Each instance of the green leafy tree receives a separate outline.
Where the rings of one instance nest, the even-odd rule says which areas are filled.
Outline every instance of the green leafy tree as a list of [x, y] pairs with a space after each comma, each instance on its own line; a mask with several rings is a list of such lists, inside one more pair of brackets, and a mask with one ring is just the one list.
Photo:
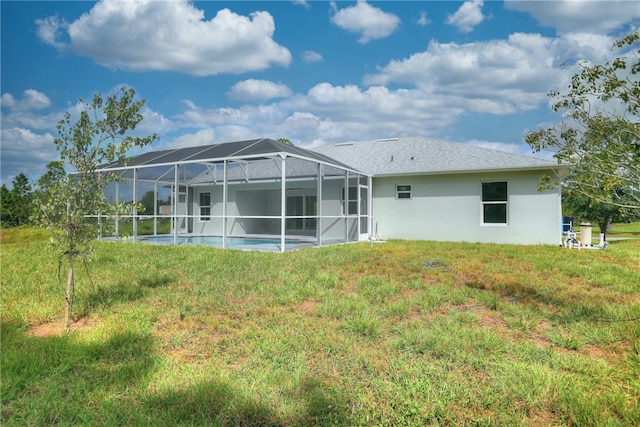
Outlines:
[[2, 226], [14, 226], [13, 215], [13, 198], [11, 192], [4, 183], [0, 188], [0, 222]]
[[[640, 78], [640, 32], [634, 32], [618, 40], [613, 47], [622, 51], [619, 57], [600, 64], [579, 63], [580, 69], [573, 77], [566, 93], [554, 91], [549, 94], [554, 99], [553, 110], [563, 114], [564, 121], [557, 126], [526, 133], [525, 140], [535, 151], [551, 150], [560, 162], [574, 165], [571, 173], [564, 181], [564, 185], [573, 192], [583, 195], [596, 204], [607, 204], [626, 209], [640, 210]], [[543, 185], [554, 184], [549, 177], [545, 177]]]
[[278, 138], [277, 141], [283, 144], [294, 146], [293, 142], [286, 138]]
[[[103, 190], [112, 181], [118, 179], [117, 175], [97, 173], [99, 166], [116, 161], [125, 161], [127, 151], [133, 147], [143, 147], [158, 138], [156, 134], [145, 137], [133, 137], [128, 134], [144, 119], [140, 112], [145, 100], [134, 100], [135, 90], [124, 87], [104, 98], [96, 93], [90, 103], [79, 99], [81, 110], [78, 119], [73, 123], [71, 115], [68, 111], [56, 127], [60, 136], [53, 141], [60, 155], [60, 164], [53, 164], [41, 182], [43, 192], [47, 196], [38, 199], [38, 219], [40, 224], [52, 231], [52, 244], [60, 256], [60, 263], [67, 261], [67, 281], [64, 289], [65, 305], [65, 323], [68, 331], [72, 321], [71, 317], [74, 288], [74, 267], [77, 262], [90, 255], [93, 241], [97, 237], [98, 225], [95, 221], [88, 220], [86, 216], [108, 211], [110, 207], [106, 202]], [[65, 165], [74, 170], [73, 174], [68, 175], [63, 172]]]
[[611, 227], [613, 223], [623, 221], [629, 217], [626, 209], [612, 204], [594, 202], [593, 199], [576, 192], [568, 191], [563, 191], [563, 212], [576, 218], [577, 223], [585, 221], [598, 225], [601, 232], [606, 233], [611, 232]]
[[[154, 214], [155, 210], [154, 206], [155, 192], [153, 191], [148, 191], [141, 197], [140, 202], [141, 204], [144, 209], [144, 213], [150, 215]], [[158, 205], [160, 202], [160, 200], [158, 200]]]
[[48, 189], [57, 183], [65, 179], [66, 173], [63, 162], [59, 161], [52, 161], [46, 165], [47, 171], [38, 179], [37, 184], [39, 191], [46, 193]]
[[11, 202], [11, 225], [19, 226], [29, 223], [30, 218], [33, 210], [33, 202], [32, 189], [28, 177], [23, 173], [19, 173], [12, 181], [12, 187], [10, 200]]
[[[50, 224], [54, 219], [54, 212], [56, 216], [55, 220], [59, 222], [63, 221], [63, 216], [66, 215], [66, 206], [56, 211], [52, 209], [44, 208], [48, 205], [54, 206], [57, 203], [63, 203], [59, 200], [60, 194], [56, 193], [58, 187], [66, 185], [68, 182], [67, 174], [64, 168], [64, 163], [60, 161], [52, 161], [46, 165], [47, 171], [36, 181], [37, 189], [34, 193], [34, 204], [36, 208], [34, 215], [34, 221], [41, 225], [48, 226], [41, 221], [46, 220]], [[44, 209], [46, 212], [46, 218], [42, 211]]]

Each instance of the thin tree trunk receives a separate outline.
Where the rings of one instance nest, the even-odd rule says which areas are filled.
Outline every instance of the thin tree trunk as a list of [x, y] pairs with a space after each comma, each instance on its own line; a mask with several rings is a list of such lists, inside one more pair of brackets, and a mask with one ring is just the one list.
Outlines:
[[72, 321], [71, 319], [72, 303], [72, 294], [74, 282], [74, 277], [73, 262], [70, 256], [68, 262], [69, 262], [67, 282], [65, 293], [65, 324], [67, 333], [69, 333]]

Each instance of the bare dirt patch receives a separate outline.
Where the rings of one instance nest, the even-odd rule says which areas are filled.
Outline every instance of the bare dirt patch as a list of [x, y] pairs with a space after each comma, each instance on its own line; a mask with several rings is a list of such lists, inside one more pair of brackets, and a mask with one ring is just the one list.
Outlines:
[[[42, 338], [52, 337], [65, 335], [67, 331], [63, 320], [61, 319], [55, 321], [32, 325], [28, 333], [30, 336]], [[70, 333], [87, 330], [98, 324], [97, 319], [86, 317], [81, 319], [80, 319], [73, 322], [70, 328]]]
[[625, 359], [625, 355], [629, 350], [629, 346], [627, 342], [620, 342], [602, 346], [598, 346], [590, 344], [586, 344], [581, 347], [580, 352], [581, 353], [592, 359], [601, 359], [609, 363], [621, 363]]
[[531, 340], [534, 345], [543, 350], [548, 348], [552, 346], [551, 342], [549, 338], [546, 333], [553, 328], [552, 324], [546, 321], [540, 321], [537, 325], [537, 331], [532, 334]]
[[311, 300], [304, 300], [299, 306], [300, 311], [301, 311], [306, 314], [315, 314], [317, 305], [319, 304], [315, 301]]

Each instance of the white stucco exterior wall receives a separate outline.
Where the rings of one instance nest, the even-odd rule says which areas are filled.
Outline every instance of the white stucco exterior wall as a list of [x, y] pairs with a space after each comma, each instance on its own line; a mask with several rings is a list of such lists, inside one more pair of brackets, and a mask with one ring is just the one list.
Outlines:
[[[234, 236], [262, 234], [280, 235], [281, 190], [279, 184], [269, 183], [242, 184], [228, 184], [227, 205], [227, 216], [272, 216], [272, 219], [260, 218], [229, 218], [227, 222], [227, 235]], [[189, 199], [189, 211], [192, 216], [190, 232], [197, 235], [222, 235], [223, 193], [222, 185], [192, 187]], [[321, 221], [323, 239], [340, 239], [345, 237], [345, 222], [341, 198], [344, 179], [331, 179], [323, 181], [320, 211], [324, 217]], [[317, 181], [294, 181], [287, 183], [288, 194], [305, 195], [317, 195]], [[204, 192], [210, 193], [211, 207], [211, 215], [208, 221], [200, 221], [199, 195]], [[348, 221], [349, 239], [357, 239], [357, 219], [351, 217]]]
[[[519, 172], [412, 176], [402, 177], [378, 177], [373, 180], [373, 204], [374, 228], [381, 239], [398, 239], [522, 244], [544, 244], [561, 245], [561, 198], [558, 190], [539, 192], [537, 186], [542, 171]], [[482, 183], [506, 181], [508, 195], [507, 224], [482, 224]], [[396, 185], [412, 185], [412, 199], [396, 199]]]

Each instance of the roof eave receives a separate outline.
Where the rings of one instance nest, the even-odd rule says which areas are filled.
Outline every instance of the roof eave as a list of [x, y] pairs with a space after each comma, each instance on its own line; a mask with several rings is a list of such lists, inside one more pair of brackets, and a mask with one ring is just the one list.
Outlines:
[[383, 173], [377, 174], [375, 173], [370, 176], [375, 177], [414, 176], [418, 175], [423, 176], [445, 175], [464, 174], [490, 173], [511, 172], [539, 171], [550, 170], [558, 171], [558, 172], [570, 169], [572, 165], [557, 164], [559, 165], [544, 165], [525, 167], [497, 168], [466, 169], [462, 170], [421, 171], [406, 172], [392, 173]]

